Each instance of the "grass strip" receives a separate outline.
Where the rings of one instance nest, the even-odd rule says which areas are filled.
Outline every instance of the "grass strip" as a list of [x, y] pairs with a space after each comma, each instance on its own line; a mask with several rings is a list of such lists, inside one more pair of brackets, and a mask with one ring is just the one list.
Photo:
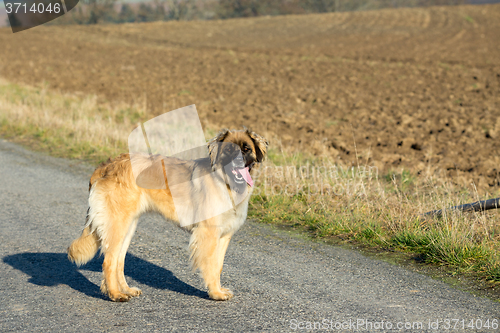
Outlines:
[[[256, 183], [255, 193], [250, 202], [249, 216], [264, 223], [293, 226], [307, 232], [314, 237], [325, 239], [333, 238], [351, 242], [358, 242], [371, 247], [389, 248], [398, 251], [417, 253], [428, 263], [444, 265], [460, 273], [472, 273], [488, 281], [500, 281], [500, 259], [498, 255], [500, 231], [500, 220], [497, 211], [467, 214], [447, 213], [440, 219], [422, 221], [416, 216], [430, 210], [444, 208], [491, 197], [499, 193], [482, 194], [482, 198], [475, 192], [465, 188], [458, 188], [446, 179], [434, 174], [413, 175], [410, 170], [396, 170], [382, 174], [375, 168], [369, 166], [345, 167], [327, 158], [314, 157], [298, 152], [288, 152], [272, 147], [268, 159], [255, 177]], [[138, 122], [153, 118], [142, 105], [122, 105], [99, 101], [96, 96], [81, 96], [50, 91], [43, 85], [36, 87], [22, 85], [0, 80], [0, 135], [13, 141], [22, 143], [34, 149], [47, 152], [54, 156], [85, 160], [95, 165], [111, 157], [128, 150], [126, 142], [129, 134]], [[216, 132], [210, 128], [205, 135], [211, 136]]]

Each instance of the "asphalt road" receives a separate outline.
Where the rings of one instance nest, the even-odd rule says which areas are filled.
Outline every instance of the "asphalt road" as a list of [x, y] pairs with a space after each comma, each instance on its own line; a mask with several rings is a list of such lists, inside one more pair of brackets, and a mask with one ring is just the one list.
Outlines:
[[[84, 267], [78, 268], [67, 260], [65, 249], [79, 233], [84, 223], [87, 206], [88, 179], [93, 169], [78, 162], [54, 158], [29, 151], [0, 139], [0, 332], [41, 331], [57, 332], [116, 331], [195, 331], [199, 332], [304, 331], [315, 322], [319, 331], [327, 329], [341, 331], [388, 331], [389, 322], [395, 331], [421, 332], [466, 331], [471, 319], [491, 323], [500, 316], [500, 304], [454, 289], [439, 281], [342, 248], [309, 242], [248, 220], [229, 246], [221, 283], [234, 291], [236, 297], [226, 302], [216, 302], [209, 299], [200, 277], [189, 269], [187, 247], [189, 235], [156, 215], [142, 216], [126, 261], [126, 275], [130, 285], [140, 287], [144, 294], [126, 303], [113, 303], [99, 293], [102, 257], [96, 258]], [[423, 329], [404, 329], [404, 325], [417, 325], [421, 321]], [[500, 332], [500, 328], [491, 329], [482, 331]], [[448, 318], [450, 322], [452, 329], [446, 330]]]

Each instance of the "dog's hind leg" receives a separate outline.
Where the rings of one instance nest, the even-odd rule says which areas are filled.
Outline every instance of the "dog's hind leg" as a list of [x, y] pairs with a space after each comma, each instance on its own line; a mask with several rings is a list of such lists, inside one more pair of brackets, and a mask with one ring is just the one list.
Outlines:
[[209, 297], [215, 300], [227, 300], [233, 297], [233, 293], [227, 289], [222, 289], [220, 283], [220, 275], [222, 266], [221, 253], [225, 253], [230, 237], [223, 240], [220, 239], [220, 231], [218, 228], [204, 225], [198, 225], [193, 231], [190, 242], [191, 256], [193, 268], [199, 269], [208, 289]]
[[142, 293], [140, 289], [133, 287], [129, 287], [126, 281], [124, 273], [124, 266], [126, 254], [132, 238], [135, 232], [137, 225], [138, 218], [135, 218], [130, 225], [127, 233], [123, 242], [122, 246], [118, 260], [117, 271], [118, 282], [120, 291], [130, 296], [138, 296]]
[[101, 289], [105, 294], [106, 292], [112, 301], [128, 301], [132, 296], [121, 291], [120, 284], [120, 277], [123, 273], [124, 266], [119, 264], [125, 242], [131, 228], [135, 230], [132, 226], [134, 219], [129, 216], [123, 216], [126, 214], [115, 214], [114, 216], [109, 218], [109, 229], [106, 233], [106, 237], [102, 239], [102, 246], [104, 250], [103, 272], [104, 278], [101, 285]]

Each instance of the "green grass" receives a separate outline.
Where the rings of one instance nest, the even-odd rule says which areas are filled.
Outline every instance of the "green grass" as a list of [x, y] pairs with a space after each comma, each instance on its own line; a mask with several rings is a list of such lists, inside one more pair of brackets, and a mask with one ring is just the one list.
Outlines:
[[[278, 193], [272, 189], [279, 181], [289, 184], [290, 179], [270, 176], [259, 180], [258, 186], [250, 202], [249, 216], [266, 223], [289, 226], [307, 232], [314, 238], [340, 240], [344, 242], [357, 242], [371, 247], [388, 248], [398, 251], [417, 253], [427, 263], [447, 266], [457, 273], [472, 273], [487, 280], [499, 281], [500, 261], [497, 255], [500, 226], [498, 216], [493, 213], [469, 214], [448, 214], [441, 219], [423, 220], [418, 214], [435, 209], [439, 209], [477, 200], [470, 192], [462, 188], [454, 188], [450, 184], [442, 185], [442, 179], [421, 179], [408, 170], [391, 171], [379, 178], [375, 172], [366, 173], [366, 168], [344, 168], [337, 166], [334, 182], [346, 187], [350, 184], [352, 188], [337, 195], [312, 195], [305, 190], [290, 194]], [[271, 151], [269, 164], [277, 166], [292, 162], [318, 166], [326, 162], [303, 157], [300, 153], [285, 157]], [[301, 179], [300, 182], [318, 182], [312, 179]]]

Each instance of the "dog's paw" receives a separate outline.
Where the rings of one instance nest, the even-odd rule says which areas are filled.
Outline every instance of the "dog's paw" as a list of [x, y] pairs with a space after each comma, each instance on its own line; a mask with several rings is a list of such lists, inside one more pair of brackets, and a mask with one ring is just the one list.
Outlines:
[[109, 291], [108, 295], [111, 300], [117, 302], [126, 302], [130, 300], [132, 296], [119, 292], [112, 293], [110, 292]]
[[138, 296], [142, 294], [142, 292], [139, 288], [133, 287], [129, 287], [125, 292], [126, 294], [131, 296], [134, 297]]
[[223, 301], [231, 299], [233, 296], [233, 292], [230, 290], [226, 288], [222, 288], [218, 291], [209, 291], [209, 297], [214, 300]]

